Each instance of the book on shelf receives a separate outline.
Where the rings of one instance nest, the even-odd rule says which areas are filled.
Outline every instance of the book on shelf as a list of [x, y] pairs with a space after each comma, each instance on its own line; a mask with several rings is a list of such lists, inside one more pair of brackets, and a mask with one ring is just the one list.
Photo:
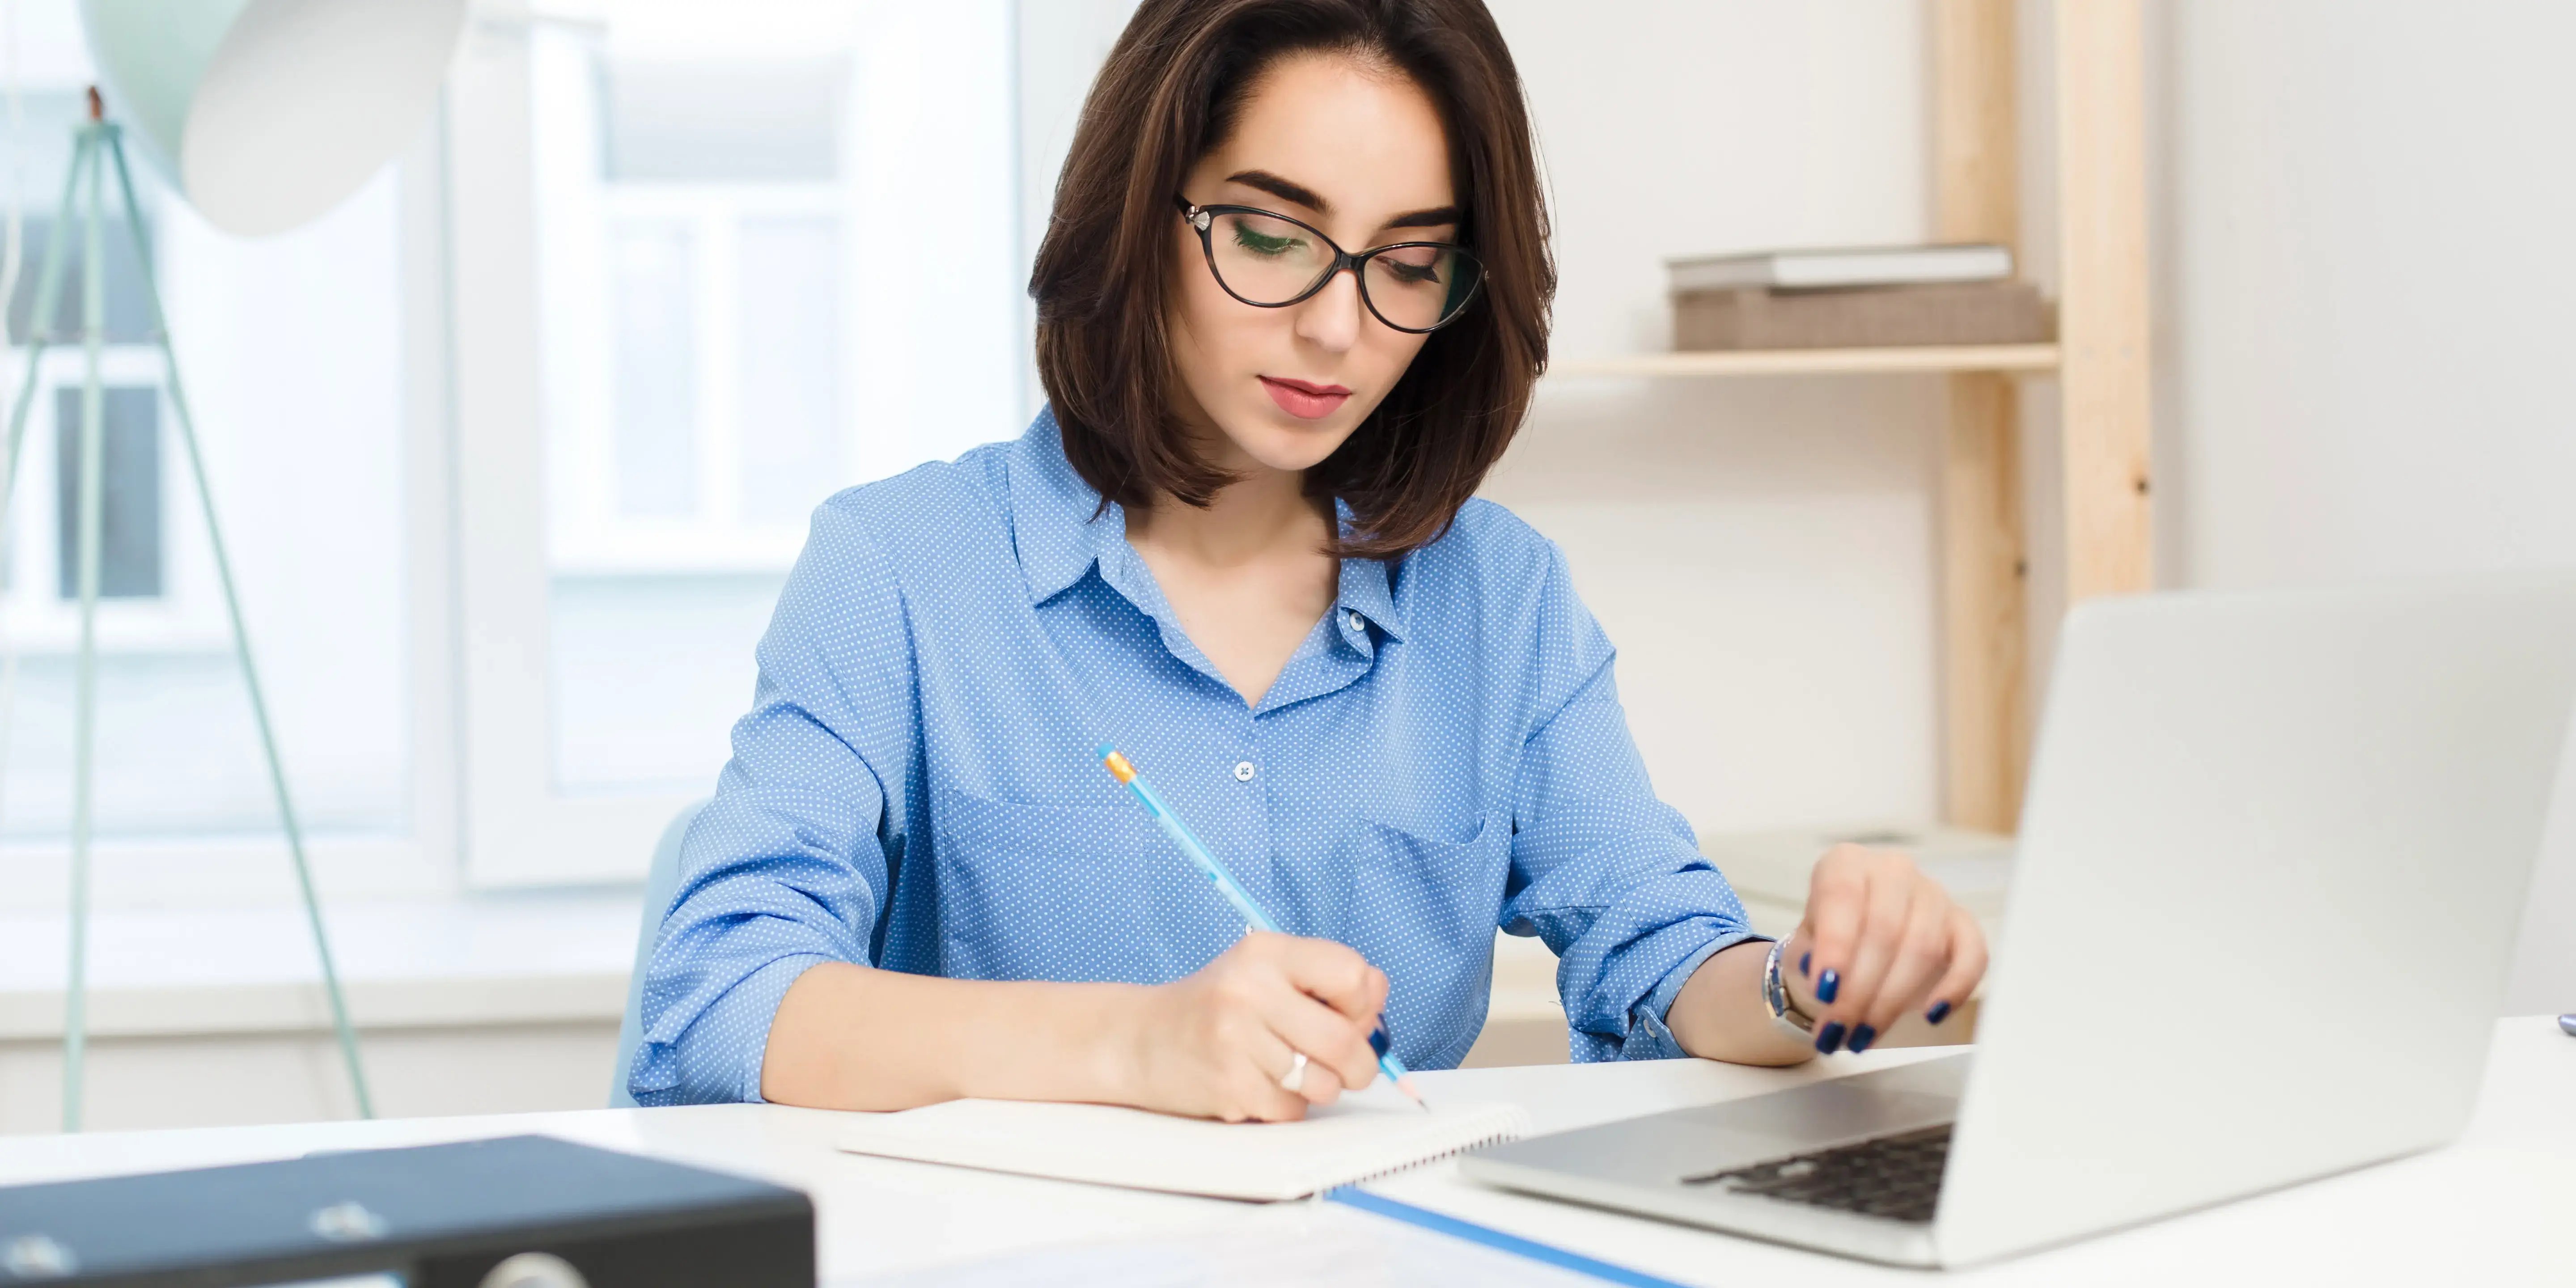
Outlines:
[[1898, 246], [1775, 250], [1714, 256], [1681, 257], [1667, 260], [1669, 287], [1675, 294], [1743, 288], [1804, 289], [2007, 280], [2014, 271], [2012, 252], [2002, 244], [1962, 243]]
[[1674, 349], [1681, 351], [1791, 349], [2035, 343], [2050, 340], [2054, 323], [2048, 303], [2029, 283], [2013, 281], [1974, 282], [1813, 290], [1769, 290], [1758, 288], [1680, 292], [1673, 296]]

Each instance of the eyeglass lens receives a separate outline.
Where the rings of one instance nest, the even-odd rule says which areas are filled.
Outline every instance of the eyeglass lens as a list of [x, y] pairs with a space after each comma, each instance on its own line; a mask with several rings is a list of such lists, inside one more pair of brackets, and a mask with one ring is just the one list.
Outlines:
[[[1218, 278], [1230, 291], [1254, 304], [1284, 304], [1306, 293], [1333, 267], [1337, 251], [1310, 230], [1284, 219], [1255, 213], [1225, 212], [1217, 214], [1209, 233], [1209, 249]], [[1365, 260], [1363, 291], [1369, 305], [1393, 326], [1420, 330], [1435, 327], [1455, 314], [1471, 297], [1481, 269], [1475, 260], [1447, 247], [1415, 244], [1386, 250]]]

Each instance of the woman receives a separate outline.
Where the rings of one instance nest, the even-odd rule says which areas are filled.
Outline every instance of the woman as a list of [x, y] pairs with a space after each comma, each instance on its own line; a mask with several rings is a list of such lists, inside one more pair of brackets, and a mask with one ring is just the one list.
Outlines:
[[[1479, 0], [1146, 0], [1120, 39], [1088, 100], [1034, 272], [1039, 365], [1051, 406], [1021, 438], [838, 495], [823, 507], [760, 650], [761, 684], [714, 799], [688, 834], [681, 887], [650, 968], [632, 1090], [641, 1103], [754, 1099], [883, 1110], [966, 1096], [1103, 1101], [1232, 1120], [1293, 1118], [1374, 1076], [1368, 1035], [1382, 1014], [1399, 1056], [1417, 1068], [1455, 1065], [1483, 1024], [1494, 927], [1541, 936], [1554, 951], [1576, 1059], [1700, 1056], [1773, 1065], [1867, 1045], [1904, 1014], [1939, 1020], [1976, 985], [1986, 958], [1975, 924], [1902, 856], [1844, 847], [1818, 862], [1804, 924], [1784, 947], [1760, 939], [1678, 815], [1653, 797], [1614, 691], [1610, 645], [1576, 597], [1556, 548], [1496, 505], [1469, 498], [1521, 422], [1544, 357], [1553, 270], [1524, 100], [1506, 48]], [[1098, 744], [1117, 743], [1287, 931], [1254, 936], [1099, 766]]]

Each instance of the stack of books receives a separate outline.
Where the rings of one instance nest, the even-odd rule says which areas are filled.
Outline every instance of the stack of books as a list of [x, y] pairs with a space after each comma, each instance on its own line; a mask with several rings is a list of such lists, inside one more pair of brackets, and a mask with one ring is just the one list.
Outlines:
[[2023, 343], [2048, 341], [2054, 329], [2050, 308], [2034, 287], [2014, 279], [2010, 249], [1992, 244], [1937, 245], [1777, 251], [1667, 261], [1674, 311], [1674, 348], [1680, 351]]

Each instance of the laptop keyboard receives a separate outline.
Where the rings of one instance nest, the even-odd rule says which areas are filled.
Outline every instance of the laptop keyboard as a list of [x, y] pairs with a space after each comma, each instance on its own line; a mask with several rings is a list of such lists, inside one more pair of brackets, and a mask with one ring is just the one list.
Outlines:
[[1876, 1139], [1687, 1179], [1689, 1184], [1722, 1184], [1730, 1191], [1909, 1222], [1928, 1223], [1933, 1218], [1951, 1136], [1950, 1124]]

